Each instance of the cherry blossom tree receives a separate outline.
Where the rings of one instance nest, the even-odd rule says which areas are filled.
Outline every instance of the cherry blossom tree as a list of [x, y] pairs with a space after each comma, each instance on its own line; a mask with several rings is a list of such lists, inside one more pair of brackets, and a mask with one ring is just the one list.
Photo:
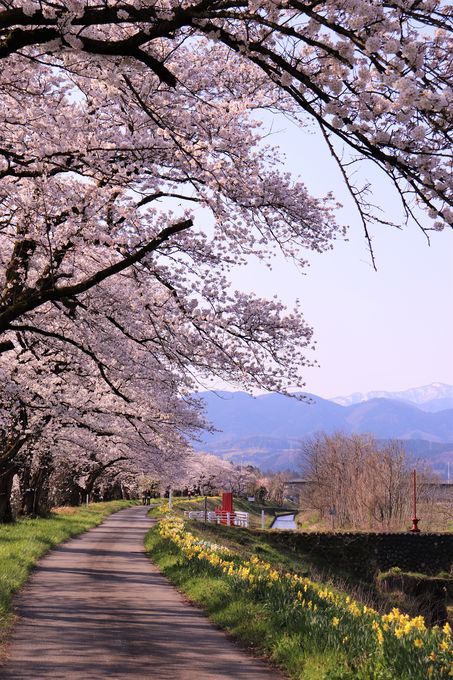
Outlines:
[[[138, 333], [140, 324], [149, 337], [149, 327], [138, 319], [136, 327], [130, 326], [125, 333], [120, 313], [122, 300], [115, 305], [113, 290], [99, 287], [94, 300], [86, 297], [78, 302], [81, 309], [78, 319], [48, 311], [45, 318], [48, 329], [59, 323], [57, 331], [29, 326], [17, 327], [15, 357], [11, 362], [11, 352], [0, 356], [0, 367], [4, 408], [1, 419], [3, 433], [0, 452], [0, 521], [11, 519], [10, 497], [13, 477], [19, 475], [23, 512], [35, 514], [46, 508], [51, 474], [66, 469], [72, 480], [70, 487], [77, 490], [81, 500], [88, 498], [103, 473], [155, 472], [156, 468], [177, 466], [189, 448], [186, 437], [195, 435], [204, 424], [196, 401], [188, 395], [189, 383], [184, 380], [184, 372], [165, 366], [165, 356], [157, 336], [149, 338], [150, 347]], [[110, 304], [108, 319], [96, 310]]]
[[[50, 370], [51, 359], [47, 350], [46, 363], [41, 356], [38, 370], [36, 362], [31, 362], [29, 352], [25, 352], [19, 361], [29, 361], [38, 377], [29, 389], [30, 373], [21, 366], [18, 372], [19, 379], [13, 400], [11, 383], [9, 389], [10, 398], [6, 412], [2, 414], [2, 448], [0, 452], [0, 521], [11, 520], [10, 498], [13, 478], [18, 474], [21, 496], [21, 513], [37, 514], [48, 509], [52, 473], [65, 469], [71, 480], [69, 487], [77, 491], [80, 501], [88, 500], [95, 486], [106, 472], [110, 474], [154, 473], [156, 468], [177, 466], [189, 448], [185, 437], [200, 428], [203, 424], [190, 404], [176, 397], [174, 389], [165, 393], [165, 385], [159, 384], [159, 391], [149, 389], [151, 381], [141, 380], [141, 384], [133, 384], [133, 377], [127, 373], [127, 395], [135, 394], [135, 400], [125, 394], [120, 399], [107, 387], [102, 387], [101, 380], [90, 378], [90, 365], [68, 368], [68, 355], [64, 354], [66, 366], [64, 371], [45, 373], [45, 362]], [[61, 351], [58, 358], [54, 355], [55, 363], [61, 362]], [[38, 381], [41, 391], [35, 388]]]
[[[350, 174], [350, 163], [359, 158], [371, 159], [396, 185], [409, 215], [417, 219], [409, 199], [414, 198], [428, 210], [436, 228], [452, 221], [449, 170], [451, 91], [451, 7], [438, 0], [385, 2], [362, 0], [302, 3], [297, 0], [269, 0], [236, 2], [208, 0], [112, 1], [100, 4], [92, 0], [68, 2], [44, 2], [36, 0], [13, 0], [1, 2], [0, 22], [3, 32], [0, 54], [5, 60], [14, 55], [52, 55], [76, 52], [97, 65], [107, 81], [112, 81], [111, 64], [136, 61], [160, 81], [162, 90], [174, 93], [184, 85], [189, 86], [188, 71], [181, 72], [173, 58], [201, 35], [212, 44], [212, 60], [218, 57], [217, 44], [226, 47], [223, 63], [235, 53], [241, 62], [255, 65], [257, 77], [262, 75], [295, 102], [304, 116], [315, 121], [335, 157], [340, 164], [365, 224], [371, 219], [383, 219], [367, 205], [363, 188], [355, 186]], [[354, 157], [342, 157], [337, 142], [352, 150]]]
[[[26, 72], [16, 54], [2, 104], [5, 131], [0, 210], [0, 233], [3, 286], [0, 301], [0, 325], [5, 334], [4, 384], [12, 383], [13, 400], [34, 413], [46, 413], [48, 439], [32, 427], [33, 448], [23, 449], [20, 468], [5, 461], [5, 504], [9, 502], [12, 475], [20, 469], [24, 496], [34, 488], [32, 505], [36, 505], [35, 472], [42, 473], [49, 448], [63, 444], [65, 455], [77, 461], [71, 467], [82, 497], [88, 495], [102, 472], [137, 456], [145, 440], [145, 451], [155, 450], [153, 465], [169, 460], [162, 452], [184, 451], [192, 417], [187, 398], [197, 379], [213, 375], [274, 390], [299, 375], [312, 334], [296, 311], [287, 313], [278, 301], [266, 301], [231, 289], [226, 274], [250, 256], [266, 257], [275, 245], [299, 260], [301, 247], [326, 249], [337, 229], [328, 207], [310, 198], [303, 186], [274, 169], [275, 151], [260, 147], [260, 134], [251, 114], [262, 105], [278, 105], [278, 94], [263, 81], [247, 84], [248, 71], [243, 72], [244, 86], [236, 82], [236, 62], [223, 66], [224, 47], [207, 74], [200, 69], [207, 57], [206, 43], [179, 50], [174, 62], [183, 73], [191, 60], [200, 64], [191, 77], [191, 90], [181, 89], [176, 106], [144, 68], [125, 64], [107, 91], [95, 64], [69, 53], [69, 61], [34, 60]], [[186, 208], [192, 204], [201, 212], [199, 220]], [[291, 348], [295, 362], [288, 366], [286, 356]]]
[[226, 491], [230, 491], [240, 497], [253, 490], [259, 470], [250, 465], [238, 465], [230, 461], [208, 453], [193, 452], [184, 459], [183, 464], [178, 470], [178, 475], [166, 481], [178, 488], [187, 488], [203, 495], [211, 495]]
[[[276, 223], [283, 192], [304, 197], [286, 209], [285, 220], [307, 214], [304, 237], [307, 247], [325, 247], [324, 220], [301, 186], [282, 186], [281, 180], [261, 166], [252, 168], [250, 152], [240, 161], [231, 155], [234, 148], [241, 154], [250, 143], [257, 150], [256, 137], [235, 134], [244, 118], [237, 113], [264, 107], [290, 111], [315, 120], [344, 173], [366, 227], [370, 219], [386, 220], [366, 204], [366, 190], [353, 184], [348, 168], [360, 158], [372, 159], [396, 184], [408, 216], [417, 219], [409, 198], [414, 197], [433, 216], [435, 229], [451, 221], [449, 182], [449, 113], [451, 106], [448, 58], [449, 10], [438, 2], [335, 2], [305, 5], [298, 2], [217, 3], [213, 2], [109, 2], [111, 3], [18, 1], [0, 2], [3, 39], [0, 55], [5, 62], [3, 115], [6, 133], [1, 157], [8, 195], [13, 185], [23, 191], [26, 176], [48, 207], [76, 172], [86, 183], [85, 190], [72, 181], [73, 199], [50, 214], [45, 230], [56, 255], [37, 273], [35, 288], [19, 295], [18, 289], [29, 271], [29, 259], [40, 249], [28, 231], [12, 251], [0, 321], [0, 330], [7, 330], [10, 322], [47, 301], [76, 295], [145, 256], [178, 241], [178, 235], [193, 231], [194, 216], [182, 215], [157, 222], [153, 203], [164, 196], [215, 208], [217, 224], [234, 204], [236, 221], [253, 209], [254, 219], [267, 222], [262, 238], [287, 244], [300, 239], [301, 229], [281, 232]], [[54, 230], [78, 232], [83, 221], [97, 244], [110, 243], [112, 256], [78, 276], [70, 276], [64, 265], [72, 255], [74, 237], [53, 244]], [[141, 236], [124, 244], [125, 226], [133, 221]], [[231, 218], [215, 236], [231, 236]], [[355, 153], [342, 158], [336, 139]], [[16, 207], [15, 195], [8, 205], [5, 220]], [[309, 230], [316, 228], [319, 238], [306, 241]], [[131, 192], [141, 194], [133, 206]], [[110, 226], [99, 231], [99, 222]], [[236, 241], [245, 237], [238, 231]]]
[[[20, 457], [24, 490], [57, 441], [66, 442], [66, 453], [82, 460], [78, 474], [86, 492], [98, 470], [113, 468], [115, 456], [142, 456], [142, 447], [163, 453], [174, 440], [178, 451], [185, 450], [184, 434], [193, 427], [194, 413], [186, 399], [198, 380], [214, 375], [250, 387], [283, 391], [288, 384], [301, 383], [313, 337], [298, 308], [288, 312], [278, 300], [263, 300], [233, 289], [230, 281], [236, 268], [255, 258], [269, 262], [277, 249], [303, 266], [310, 250], [325, 251], [343, 231], [335, 223], [331, 196], [319, 201], [309, 196], [302, 182], [280, 171], [278, 151], [268, 145], [260, 112], [282, 113], [301, 122], [314, 121], [342, 172], [370, 240], [369, 224], [390, 221], [368, 202], [367, 189], [352, 177], [359, 161], [372, 162], [394, 183], [406, 214], [427, 232], [451, 223], [450, 144], [451, 122], [450, 9], [436, 0], [386, 2], [354, 0], [304, 4], [297, 1], [219, 2], [211, 0], [112, 1], [0, 0], [0, 304], [2, 395], [1, 451], [4, 512], [7, 516], [12, 472]], [[419, 208], [426, 209], [430, 222], [419, 222]]]
[[[117, 290], [122, 286], [121, 274], [132, 268], [134, 278], [145, 284], [151, 299], [158, 294], [166, 300], [165, 305], [150, 303], [145, 308], [152, 317], [154, 308], [166, 316], [167, 332], [159, 336], [175, 359], [190, 358], [198, 370], [227, 375], [272, 389], [297, 380], [312, 334], [298, 312], [286, 314], [282, 304], [231, 290], [227, 272], [253, 257], [270, 257], [275, 247], [304, 264], [306, 249], [326, 250], [338, 230], [327, 202], [311, 199], [303, 185], [277, 170], [275, 149], [261, 147], [260, 125], [251, 118], [256, 108], [277, 106], [287, 110], [290, 103], [263, 79], [250, 81], [255, 69], [232, 58], [225, 66], [225, 47], [218, 46], [219, 58], [202, 69], [210, 52], [204, 42], [177, 50], [172, 60], [188, 84], [170, 96], [142, 65], [118, 64], [116, 77], [106, 90], [105, 81], [98, 76], [98, 62], [88, 63], [71, 52], [58, 70], [61, 78], [49, 82], [49, 65], [33, 64], [33, 76], [24, 73], [22, 88], [31, 101], [20, 114], [15, 96], [4, 99], [7, 148], [21, 148], [20, 160], [5, 161], [3, 184], [5, 192], [0, 211], [4, 284], [0, 305], [0, 329], [4, 330], [5, 348], [14, 345], [13, 332], [37, 332], [37, 317], [45, 334], [49, 308], [59, 308], [62, 316], [79, 316], [78, 298], [111, 277]], [[290, 345], [295, 362], [288, 367], [285, 352]], [[27, 128], [30, 112], [36, 111], [37, 124]], [[129, 313], [138, 309], [136, 299], [128, 305]], [[44, 92], [47, 109], [40, 116]]]

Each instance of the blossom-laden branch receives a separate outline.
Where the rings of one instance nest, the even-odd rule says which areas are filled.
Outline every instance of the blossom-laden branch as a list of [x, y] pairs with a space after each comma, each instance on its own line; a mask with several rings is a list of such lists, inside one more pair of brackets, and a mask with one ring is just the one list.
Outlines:
[[450, 177], [451, 117], [451, 8], [438, 0], [417, 2], [355, 2], [305, 3], [298, 0], [248, 2], [201, 0], [185, 2], [115, 2], [101, 6], [91, 1], [56, 2], [49, 6], [33, 0], [3, 2], [4, 11], [0, 11], [0, 56], [7, 58], [24, 50], [32, 56], [50, 50], [53, 59], [71, 50], [98, 59], [98, 67], [109, 79], [110, 58], [135, 59], [155, 74], [163, 85], [173, 88], [179, 83], [190, 89], [190, 85], [172, 59], [187, 37], [206, 36], [210, 41], [219, 42], [261, 70], [270, 81], [289, 94], [309, 118], [314, 118], [340, 142], [362, 157], [372, 159], [403, 191], [403, 202], [409, 202], [411, 195], [424, 206], [436, 220], [435, 227], [452, 222]]
[[[134, 252], [125, 256], [113, 264], [98, 270], [92, 275], [74, 284], [66, 286], [49, 286], [50, 275], [41, 279], [40, 284], [35, 291], [24, 290], [13, 296], [7, 271], [6, 302], [12, 301], [7, 305], [5, 310], [1, 311], [2, 305], [0, 301], [0, 333], [5, 330], [11, 329], [11, 322], [21, 317], [26, 313], [40, 306], [46, 302], [62, 300], [76, 296], [87, 291], [109, 277], [120, 273], [152, 252], [173, 235], [191, 227], [193, 220], [186, 220], [166, 228], [154, 239]], [[18, 241], [16, 245], [23, 246], [24, 241]], [[16, 252], [12, 258], [17, 259]], [[25, 250], [19, 246], [18, 250]]]

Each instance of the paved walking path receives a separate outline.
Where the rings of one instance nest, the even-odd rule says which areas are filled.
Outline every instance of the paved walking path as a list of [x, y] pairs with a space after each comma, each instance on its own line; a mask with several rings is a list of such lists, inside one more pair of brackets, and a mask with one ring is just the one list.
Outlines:
[[147, 680], [282, 680], [279, 674], [235, 647], [222, 632], [214, 628], [199, 610], [187, 604], [144, 554], [143, 537], [151, 523], [144, 507], [133, 507], [112, 515], [100, 526], [58, 547], [40, 562], [30, 581], [17, 600], [17, 612], [20, 618], [14, 630], [9, 651], [9, 659], [0, 671], [1, 680], [37, 680], [45, 677], [54, 680], [136, 679]]

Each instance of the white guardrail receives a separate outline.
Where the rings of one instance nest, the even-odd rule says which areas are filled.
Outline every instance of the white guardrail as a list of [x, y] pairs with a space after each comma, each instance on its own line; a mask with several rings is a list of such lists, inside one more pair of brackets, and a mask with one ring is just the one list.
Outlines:
[[188, 519], [193, 519], [201, 521], [206, 521], [210, 523], [223, 524], [230, 526], [238, 526], [248, 528], [249, 526], [249, 512], [235, 511], [233, 513], [208, 511], [200, 510], [202, 511], [184, 511], [184, 516]]

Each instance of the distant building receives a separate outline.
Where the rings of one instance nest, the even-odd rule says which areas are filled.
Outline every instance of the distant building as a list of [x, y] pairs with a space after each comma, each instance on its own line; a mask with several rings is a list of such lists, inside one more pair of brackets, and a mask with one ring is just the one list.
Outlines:
[[453, 483], [443, 482], [434, 482], [432, 483], [426, 483], [423, 485], [426, 492], [426, 495], [435, 501], [442, 502], [451, 502], [453, 505]]
[[300, 478], [296, 478], [287, 481], [284, 485], [284, 496], [296, 502], [300, 502], [300, 498], [304, 491], [309, 491], [311, 487], [314, 483], [308, 480]]

